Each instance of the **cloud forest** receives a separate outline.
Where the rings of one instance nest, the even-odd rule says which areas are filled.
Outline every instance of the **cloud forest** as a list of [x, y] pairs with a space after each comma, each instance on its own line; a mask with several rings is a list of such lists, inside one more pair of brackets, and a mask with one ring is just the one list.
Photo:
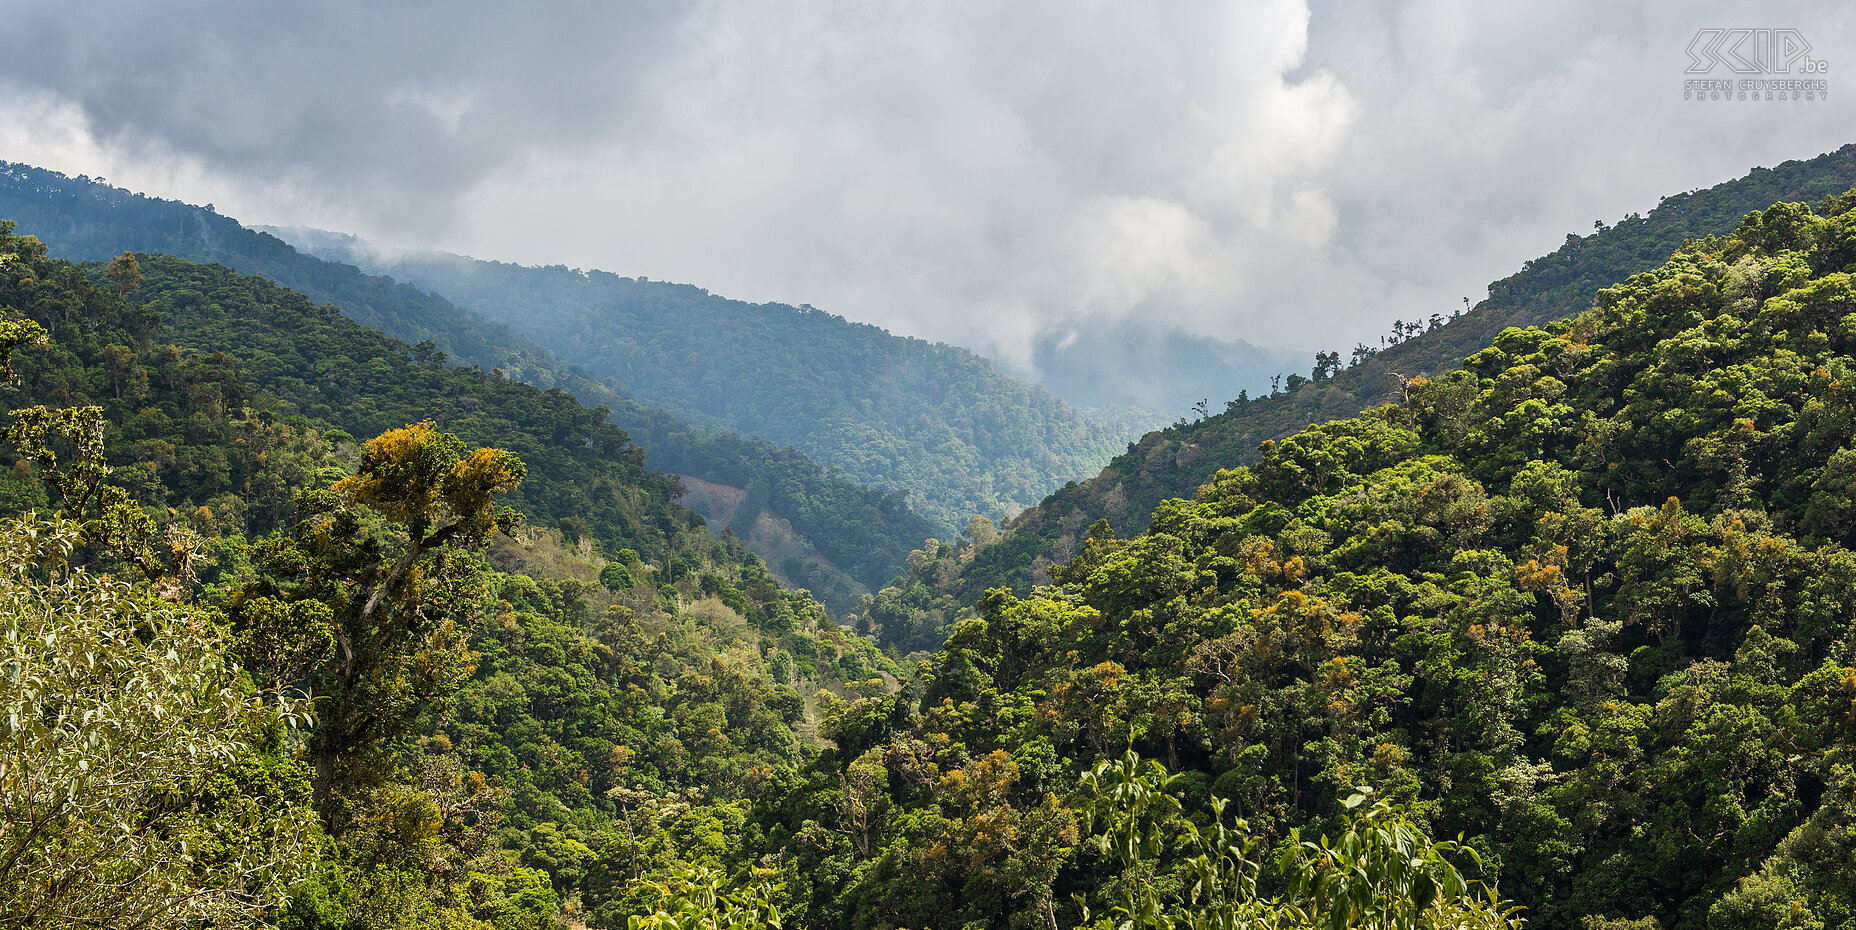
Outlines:
[[[713, 314], [701, 330], [627, 327], [629, 357], [662, 366], [708, 346], [710, 361], [649, 371], [585, 352], [601, 294], [511, 304], [524, 276], [434, 263], [416, 289], [317, 259], [206, 211], [18, 165], [7, 173], [10, 220], [0, 234], [0, 327], [8, 400], [0, 525], [0, 927], [561, 928], [1685, 928], [1856, 928], [1856, 202], [1845, 152], [1721, 192], [1794, 192], [1737, 212], [1711, 206], [1656, 242], [1643, 226], [1543, 259], [1509, 283], [1561, 302], [1491, 327], [1498, 305], [1400, 333], [1392, 349], [1316, 359], [1315, 376], [1145, 437], [1088, 484], [1054, 482], [1106, 430], [983, 365], [869, 328], [665, 291], [626, 314]], [[812, 464], [853, 448], [768, 444], [796, 374], [772, 361], [799, 322], [839, 341], [813, 343], [807, 396], [898, 449], [936, 450], [922, 484], [869, 488], [882, 471]], [[957, 362], [970, 376], [896, 376], [875, 391], [865, 345]], [[1006, 476], [1053, 496], [1014, 521], [971, 495]]]

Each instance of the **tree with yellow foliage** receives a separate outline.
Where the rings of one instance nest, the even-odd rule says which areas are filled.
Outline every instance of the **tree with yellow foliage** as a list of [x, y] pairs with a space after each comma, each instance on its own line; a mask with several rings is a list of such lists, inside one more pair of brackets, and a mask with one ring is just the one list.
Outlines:
[[[438, 432], [428, 420], [384, 433], [365, 443], [356, 473], [325, 490], [304, 492], [297, 503], [306, 516], [293, 535], [275, 537], [258, 545], [260, 561], [273, 575], [248, 588], [239, 601], [239, 616], [249, 638], [306, 662], [303, 673], [317, 698], [318, 723], [312, 735], [318, 805], [332, 833], [338, 836], [351, 824], [358, 795], [388, 780], [411, 723], [423, 708], [443, 699], [472, 668], [467, 629], [478, 592], [479, 563], [469, 553], [486, 545], [495, 532], [519, 525], [522, 515], [496, 504], [495, 496], [515, 490], [525, 475], [525, 465], [512, 453], [492, 448], [469, 449], [454, 435]], [[321, 649], [276, 648], [281, 640], [298, 640]]]

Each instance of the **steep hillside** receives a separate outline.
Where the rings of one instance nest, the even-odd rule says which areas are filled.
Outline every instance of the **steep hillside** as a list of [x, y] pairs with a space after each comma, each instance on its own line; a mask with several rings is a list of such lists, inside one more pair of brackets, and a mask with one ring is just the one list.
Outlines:
[[1287, 435], [1305, 426], [1346, 416], [1399, 398], [1401, 379], [1451, 370], [1508, 326], [1530, 326], [1568, 317], [1588, 307], [1594, 291], [1656, 266], [1687, 239], [1729, 233], [1746, 213], [1776, 202], [1816, 201], [1856, 184], [1856, 144], [1810, 160], [1787, 162], [1708, 189], [1668, 197], [1646, 216], [1634, 215], [1588, 236], [1571, 235], [1558, 251], [1527, 263], [1519, 273], [1491, 284], [1489, 297], [1455, 320], [1401, 328], [1398, 342], [1324, 378], [1292, 378], [1289, 392], [1228, 402], [1223, 412], [1189, 424], [1150, 433], [1131, 445], [1096, 477], [1059, 490], [1012, 523], [1004, 543], [978, 556], [963, 589], [968, 601], [988, 587], [1003, 583], [1023, 592], [1036, 575], [1029, 566], [1068, 560], [1096, 520], [1106, 520], [1121, 534], [1141, 530], [1159, 500], [1190, 496], [1217, 471], [1256, 460], [1260, 443]]
[[[33, 395], [64, 405], [97, 404], [114, 427], [110, 444], [118, 479], [146, 504], [172, 507], [211, 535], [253, 536], [285, 527], [297, 508], [291, 490], [319, 480], [343, 447], [424, 419], [470, 443], [513, 450], [528, 466], [522, 485], [506, 498], [538, 526], [559, 527], [613, 554], [625, 549], [658, 566], [666, 585], [686, 575], [668, 567], [680, 558], [687, 568], [727, 552], [723, 564], [751, 565], [756, 577], [767, 577], [736, 541], [712, 538], [700, 517], [675, 502], [682, 490], [674, 478], [645, 470], [642, 451], [600, 413], [565, 395], [451, 364], [428, 350], [408, 348], [267, 280], [167, 256], [146, 256], [137, 265], [141, 279], [126, 301], [108, 300], [114, 287], [94, 265], [97, 281], [41, 277], [48, 272], [73, 277], [72, 266], [44, 258], [44, 246], [7, 231], [3, 251], [29, 256], [47, 269], [12, 279], [12, 287], [29, 297], [10, 304], [51, 332], [51, 349], [16, 352], [12, 367]], [[44, 499], [20, 473], [8, 472], [5, 496], [22, 503]], [[41, 292], [56, 286], [81, 298], [56, 302]]]
[[[1099, 826], [1102, 795], [1155, 801], [1153, 786], [1094, 766], [1131, 748], [1162, 763], [1189, 811], [1211, 794], [1265, 842], [1247, 854], [1270, 864], [1270, 843], [1329, 830], [1348, 813], [1337, 801], [1362, 784], [1408, 807], [1436, 835], [1463, 834], [1533, 929], [1856, 927], [1856, 330], [1856, 190], [1812, 208], [1784, 203], [1750, 215], [1732, 236], [1691, 242], [1659, 267], [1599, 292], [1592, 309], [1542, 328], [1507, 328], [1457, 372], [1412, 380], [1402, 401], [1266, 443], [1253, 465], [1219, 472], [1192, 499], [1163, 502], [1133, 539], [1098, 533], [1026, 599], [992, 591], [927, 667], [919, 716], [821, 756], [804, 778], [758, 799], [751, 822], [765, 839], [742, 859], [796, 846], [816, 911], [841, 907], [839, 925], [1022, 927], [1016, 916], [1044, 907], [1052, 925], [1076, 915], [1072, 899], [1100, 913], [1133, 883], [1183, 907], [1212, 878], [1204, 863], [1160, 856], [1168, 831], [1128, 819], [1097, 843], [1062, 828]], [[852, 793], [869, 816], [852, 835], [807, 832]], [[1167, 927], [1164, 918], [1131, 915], [1129, 926]], [[1182, 815], [1153, 802], [1153, 823]]]
[[731, 301], [696, 287], [554, 267], [528, 267], [437, 253], [378, 254], [353, 238], [306, 230], [280, 232], [313, 253], [412, 282], [509, 326], [601, 377], [615, 379], [645, 403], [663, 407], [699, 426], [755, 435], [790, 446], [864, 484], [908, 492], [913, 505], [951, 530], [977, 513], [999, 521], [1040, 499], [1067, 479], [1096, 471], [1125, 441], [1044, 390], [1003, 374], [988, 361], [956, 347], [903, 338], [813, 308]]
[[12, 217], [63, 255], [102, 261], [124, 251], [161, 252], [201, 262], [217, 262], [249, 274], [260, 274], [310, 296], [315, 302], [336, 304], [346, 316], [412, 346], [428, 340], [448, 358], [546, 389], [560, 387], [590, 406], [606, 406], [613, 421], [646, 450], [651, 467], [739, 488], [766, 487], [769, 511], [793, 527], [793, 542], [807, 551], [804, 561], [840, 566], [848, 579], [822, 578], [816, 593], [841, 612], [860, 587], [880, 585], [902, 569], [901, 555], [937, 529], [910, 509], [900, 495], [857, 485], [795, 451], [763, 441], [697, 428], [664, 411], [641, 404], [614, 384], [596, 380], [514, 333], [411, 286], [301, 254], [277, 238], [246, 229], [233, 220], [199, 207], [137, 195], [92, 181], [20, 165], [0, 165], [0, 216]]
[[[0, 386], [16, 407], [0, 446], [0, 689], [14, 822], [45, 826], [4, 832], [0, 913], [51, 913], [54, 925], [151, 926], [124, 909], [197, 907], [169, 924], [344, 930], [773, 925], [818, 928], [1470, 927], [1485, 930], [1850, 930], [1856, 911], [1856, 188], [1817, 204], [1777, 203], [1611, 287], [1572, 318], [1502, 331], [1455, 370], [1402, 379], [1397, 401], [1263, 442], [1251, 464], [1217, 471], [1188, 499], [1163, 500], [1131, 539], [1103, 520], [1024, 597], [994, 589], [913, 672], [779, 585], [733, 534], [713, 535], [617, 428], [566, 394], [447, 364], [433, 345], [406, 346], [271, 282], [162, 255], [75, 267], [0, 222], [0, 341], [18, 378]], [[930, 592], [1013, 545], [977, 518], [962, 541], [910, 553], [911, 574]], [[862, 620], [891, 645], [916, 649], [930, 630], [905, 628], [921, 589], [879, 591]], [[717, 519], [764, 529], [763, 490], [696, 484]]]
[[[13, 377], [0, 384], [15, 410], [0, 449], [0, 540], [8, 606], [0, 625], [17, 636], [20, 605], [31, 603], [43, 634], [10, 653], [0, 700], [41, 732], [9, 728], [4, 758], [33, 774], [7, 784], [8, 823], [32, 810], [36, 829], [9, 831], [0, 913], [64, 925], [275, 926], [309, 930], [383, 930], [407, 925], [554, 930], [575, 907], [622, 928], [636, 893], [660, 884], [684, 854], [741, 822], [746, 799], [774, 772], [792, 770], [817, 751], [818, 693], [866, 692], [903, 669], [829, 623], [819, 603], [778, 586], [752, 553], [678, 504], [676, 481], [647, 471], [623, 432], [560, 391], [544, 391], [408, 349], [271, 282], [166, 256], [83, 267], [48, 257], [44, 245], [0, 221], [0, 302]], [[495, 509], [496, 536], [463, 543], [473, 499], [448, 481], [487, 461], [510, 464], [509, 449], [523, 461], [485, 497], [528, 510], [526, 526]], [[431, 456], [448, 478], [438, 494], [398, 494], [366, 490], [416, 478]], [[119, 704], [75, 721], [68, 710], [94, 694]], [[82, 438], [74, 444], [35, 434], [35, 422]], [[426, 419], [465, 439], [402, 427]], [[298, 708], [295, 719], [260, 714], [263, 705]], [[659, 821], [631, 817], [639, 808], [676, 811]], [[84, 405], [103, 414], [89, 434]], [[174, 706], [208, 711], [178, 720]]]

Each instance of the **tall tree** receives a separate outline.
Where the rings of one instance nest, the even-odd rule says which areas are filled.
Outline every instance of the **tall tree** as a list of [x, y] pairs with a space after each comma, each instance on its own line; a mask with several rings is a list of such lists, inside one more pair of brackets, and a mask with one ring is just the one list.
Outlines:
[[303, 492], [298, 505], [307, 516], [292, 535], [274, 537], [258, 544], [259, 560], [276, 575], [294, 582], [280, 591], [274, 581], [255, 584], [240, 602], [240, 617], [250, 636], [333, 642], [307, 674], [318, 699], [318, 723], [312, 736], [318, 803], [333, 833], [344, 830], [353, 791], [381, 783], [390, 772], [400, 743], [419, 711], [448, 694], [472, 666], [466, 646], [480, 567], [468, 551], [485, 546], [494, 533], [519, 525], [522, 515], [495, 503], [495, 496], [516, 489], [526, 469], [514, 454], [494, 448], [469, 449], [455, 435], [437, 432], [429, 420], [384, 433], [365, 443], [357, 472], [326, 490]]

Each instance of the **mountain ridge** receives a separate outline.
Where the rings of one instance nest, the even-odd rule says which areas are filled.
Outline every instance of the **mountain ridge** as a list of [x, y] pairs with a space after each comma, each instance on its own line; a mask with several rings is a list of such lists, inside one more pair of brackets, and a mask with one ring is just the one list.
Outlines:
[[1399, 398], [1404, 379], [1451, 370], [1507, 327], [1536, 325], [1571, 316], [1590, 305], [1594, 291], [1661, 264], [1686, 239], [1730, 234], [1747, 213], [1785, 200], [1816, 200], [1839, 194], [1856, 184], [1856, 142], [1815, 158], [1790, 160], [1705, 189], [1667, 196], [1646, 216], [1636, 214], [1585, 237], [1570, 233], [1563, 247], [1490, 285], [1490, 296], [1465, 315], [1414, 336], [1398, 336], [1392, 344], [1325, 378], [1295, 377], [1290, 392], [1228, 403], [1225, 410], [1194, 422], [1149, 433], [1132, 443], [1096, 476], [1067, 485], [1011, 521], [1002, 543], [976, 555], [960, 597], [970, 603], [988, 587], [1003, 584], [1021, 592], [1046, 576], [1030, 566], [1067, 562], [1099, 519], [1122, 535], [1142, 530], [1157, 503], [1168, 498], [1189, 498], [1219, 470], [1255, 461], [1260, 445], [1312, 424], [1339, 419]]
[[[1191, 498], [1161, 501], [1140, 534], [1093, 533], [1027, 597], [992, 588], [925, 667], [919, 718], [819, 759], [813, 786], [859, 763], [890, 774], [886, 829], [811, 872], [815, 902], [875, 902], [896, 926], [1009, 926], [1034, 893], [1058, 901], [1181, 875], [1131, 927], [1222, 926], [1190, 883], [1211, 870], [1149, 851], [1153, 867], [1115, 863], [1111, 843], [1166, 842], [1130, 815], [1098, 843], [1031, 827], [1078, 783], [1080, 834], [1099, 822], [1100, 798], [1173, 788], [1189, 810], [1231, 816], [1260, 842], [1232, 852], [1281, 866], [1368, 796], [1404, 807], [1435, 835], [1466, 836], [1476, 868], [1540, 930], [1838, 928], [1856, 927], [1856, 338], [1856, 187], [1811, 206], [1784, 202], [1749, 212], [1727, 235], [1692, 240], [1654, 268], [1598, 290], [1588, 310], [1537, 328], [1508, 327], [1451, 373], [1408, 380], [1400, 400], [1264, 443], [1255, 463], [1221, 471]], [[818, 790], [778, 795], [756, 809], [757, 834], [784, 839], [829, 816], [831, 797]], [[1010, 828], [1009, 862], [1044, 861], [1074, 841], [1070, 865], [1035, 874], [971, 867]], [[916, 758], [955, 764], [975, 760], [933, 792], [905, 779]], [[1154, 759], [1152, 787], [1136, 787], [1125, 774], [1137, 758]], [[1224, 825], [1168, 804], [1166, 816]], [[745, 861], [779, 848], [772, 840], [746, 850]], [[1359, 883], [1356, 903], [1389, 885]]]
[[[48, 406], [16, 410], [0, 443], [9, 651], [0, 696], [44, 736], [9, 732], [4, 758], [32, 775], [7, 783], [8, 826], [27, 810], [35, 828], [6, 830], [0, 915], [63, 925], [361, 930], [430, 926], [559, 930], [566, 914], [624, 927], [633, 872], [585, 865], [616, 835], [680, 851], [695, 829], [735, 821], [758, 783], [818, 752], [819, 700], [908, 672], [865, 642], [843, 634], [807, 593], [783, 590], [741, 541], [677, 503], [677, 481], [649, 470], [621, 429], [570, 396], [450, 363], [429, 346], [410, 347], [269, 280], [162, 254], [77, 266], [0, 219], [0, 293], [11, 365], [0, 394]], [[685, 820], [634, 824], [615, 817], [614, 791], [628, 803], [672, 797]], [[433, 466], [481, 491], [429, 486]], [[118, 703], [77, 716], [69, 710], [98, 694]]]
[[308, 251], [415, 284], [518, 331], [601, 377], [617, 378], [640, 399], [702, 426], [758, 435], [799, 450], [863, 483], [892, 490], [909, 489], [915, 506], [952, 534], [974, 514], [1004, 520], [1077, 474], [1086, 474], [1108, 460], [1122, 440], [1049, 391], [1007, 374], [983, 357], [957, 346], [902, 336], [807, 305], [737, 302], [695, 286], [557, 266], [527, 266], [430, 251], [382, 251], [350, 236], [298, 229], [281, 231]]
[[91, 180], [24, 165], [0, 163], [0, 216], [12, 217], [59, 252], [79, 259], [106, 260], [123, 251], [160, 252], [261, 274], [341, 309], [348, 317], [412, 345], [431, 340], [436, 351], [545, 389], [561, 387], [591, 406], [606, 406], [614, 419], [645, 450], [653, 467], [744, 488], [758, 481], [770, 490], [770, 507], [791, 521], [804, 540], [830, 563], [847, 567], [846, 584], [824, 572], [817, 594], [836, 612], [848, 609], [860, 587], [877, 587], [903, 568], [900, 555], [940, 528], [911, 511], [901, 497], [850, 482], [792, 449], [764, 441], [701, 429], [639, 402], [612, 383], [593, 378], [503, 326], [477, 317], [417, 288], [302, 254], [277, 237], [245, 228], [235, 220], [200, 207], [132, 193]]

